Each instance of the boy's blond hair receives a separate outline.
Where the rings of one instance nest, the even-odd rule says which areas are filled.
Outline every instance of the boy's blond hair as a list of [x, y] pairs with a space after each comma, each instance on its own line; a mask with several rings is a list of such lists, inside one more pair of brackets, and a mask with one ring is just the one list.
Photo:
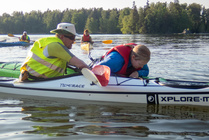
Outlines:
[[135, 55], [136, 59], [139, 60], [143, 60], [148, 62], [150, 59], [151, 52], [150, 51], [145, 45], [138, 45], [134, 47], [132, 51], [132, 55]]

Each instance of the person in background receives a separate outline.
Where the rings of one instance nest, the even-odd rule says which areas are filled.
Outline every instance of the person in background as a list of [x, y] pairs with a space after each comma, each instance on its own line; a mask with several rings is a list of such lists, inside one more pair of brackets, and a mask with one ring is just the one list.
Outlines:
[[19, 79], [20, 81], [29, 80], [43, 79], [48, 78], [60, 76], [63, 76], [66, 70], [67, 65], [71, 65], [76, 67], [80, 69], [84, 68], [88, 68], [87, 64], [82, 61], [68, 50], [72, 48], [72, 44], [73, 44], [75, 40], [75, 36], [77, 35], [74, 25], [75, 24], [67, 23], [59, 23], [56, 29], [55, 29], [49, 32], [54, 33], [55, 33], [55, 37], [48, 37], [42, 38], [36, 41], [35, 42], [32, 47], [27, 57], [20, 70], [21, 72]]
[[89, 32], [87, 28], [85, 31], [84, 29], [84, 33], [81, 40], [81, 43], [88, 42], [92, 44], [94, 43], [92, 40], [91, 35], [90, 37]]
[[111, 68], [111, 74], [116, 74], [123, 75], [129, 77], [135, 78], [148, 76], [149, 72], [149, 69], [147, 63], [149, 62], [151, 53], [149, 49], [146, 46], [142, 45], [138, 45], [133, 43], [129, 43], [127, 44], [116, 46], [109, 50], [102, 58], [102, 60], [96, 65], [105, 65]]
[[28, 36], [26, 31], [24, 31], [23, 34], [19, 39], [19, 41], [30, 42], [30, 37]]

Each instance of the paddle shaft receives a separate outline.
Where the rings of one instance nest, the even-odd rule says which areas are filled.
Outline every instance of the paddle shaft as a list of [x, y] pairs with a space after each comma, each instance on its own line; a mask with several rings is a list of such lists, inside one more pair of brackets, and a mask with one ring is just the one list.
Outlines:
[[[20, 39], [20, 37], [16, 36], [15, 36], [12, 34], [8, 34], [9, 37], [15, 37]], [[35, 40], [31, 40], [29, 41], [35, 42]]]
[[110, 40], [106, 40], [102, 41], [96, 41], [94, 42], [101, 43], [101, 42], [105, 44], [110, 44], [114, 41]]
[[[95, 41], [91, 44], [95, 43], [99, 43], [110, 44], [114, 41], [110, 40], [106, 40], [102, 41]], [[74, 44], [76, 43], [75, 41]]]

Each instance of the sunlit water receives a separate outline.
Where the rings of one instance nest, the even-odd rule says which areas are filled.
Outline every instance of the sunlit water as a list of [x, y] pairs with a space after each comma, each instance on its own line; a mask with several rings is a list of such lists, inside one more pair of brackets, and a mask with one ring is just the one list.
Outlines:
[[[123, 140], [159, 140], [165, 139], [168, 140], [209, 140], [209, 108], [197, 106], [182, 106], [163, 105], [159, 106], [155, 105], [135, 104], [106, 103], [70, 100], [41, 98], [36, 97], [16, 96], [0, 94], [0, 139], [19, 139], [23, 140], [52, 139], [76, 139], [95, 140], [100, 139]], [[91, 57], [96, 58], [100, 56], [113, 46], [125, 43], [134, 42], [138, 44], [143, 44], [149, 47], [152, 53], [151, 59], [149, 63], [150, 73], [149, 77], [161, 77], [171, 79], [176, 79], [198, 81], [209, 81], [209, 46], [209, 35], [134, 35], [91, 35], [95, 42], [94, 48], [91, 52]], [[0, 47], [0, 62], [24, 61], [30, 47], [23, 47], [15, 46], [13, 47]], [[81, 50], [79, 40], [73, 46], [72, 52], [87, 63], [90, 63], [87, 53]], [[49, 35], [30, 35], [32, 40]], [[113, 40], [113, 44], [102, 44], [101, 40]], [[16, 38], [7, 38], [7, 41], [16, 41]], [[1, 35], [0, 39], [6, 38], [6, 35]]]

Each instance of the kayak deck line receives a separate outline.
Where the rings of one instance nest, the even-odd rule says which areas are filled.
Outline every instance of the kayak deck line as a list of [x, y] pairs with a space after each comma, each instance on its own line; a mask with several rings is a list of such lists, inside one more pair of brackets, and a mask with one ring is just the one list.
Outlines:
[[22, 62], [10, 62], [4, 63], [6, 62], [0, 62], [0, 64], [2, 64], [2, 66], [0, 68], [1, 69], [6, 69], [11, 70], [8, 68], [4, 68], [10, 64], [14, 64], [13, 68], [11, 69], [14, 70], [18, 69], [19, 71], [18, 67], [19, 69], [22, 64], [20, 63]]
[[190, 93], [182, 92], [148, 92], [150, 93], [146, 92], [127, 92], [119, 91], [115, 92], [111, 91], [92, 91], [88, 90], [90, 91], [78, 90], [72, 90], [64, 89], [66, 90], [55, 89], [51, 89], [35, 88], [19, 87], [14, 86], [11, 82], [11, 84], [4, 84], [0, 83], [0, 87], [7, 87], [15, 89], [19, 89], [36, 90], [49, 91], [66, 92], [73, 92], [80, 93], [80, 92], [84, 93], [101, 94], [101, 93], [104, 94], [125, 94], [130, 95], [145, 94], [145, 95], [150, 94], [154, 94], [158, 95], [161, 94], [161, 95], [165, 94], [180, 95], [191, 94], [189, 95], [198, 94], [196, 93], [201, 94], [209, 94], [209, 90], [208, 92], [199, 92], [201, 91], [193, 92], [188, 92]]

